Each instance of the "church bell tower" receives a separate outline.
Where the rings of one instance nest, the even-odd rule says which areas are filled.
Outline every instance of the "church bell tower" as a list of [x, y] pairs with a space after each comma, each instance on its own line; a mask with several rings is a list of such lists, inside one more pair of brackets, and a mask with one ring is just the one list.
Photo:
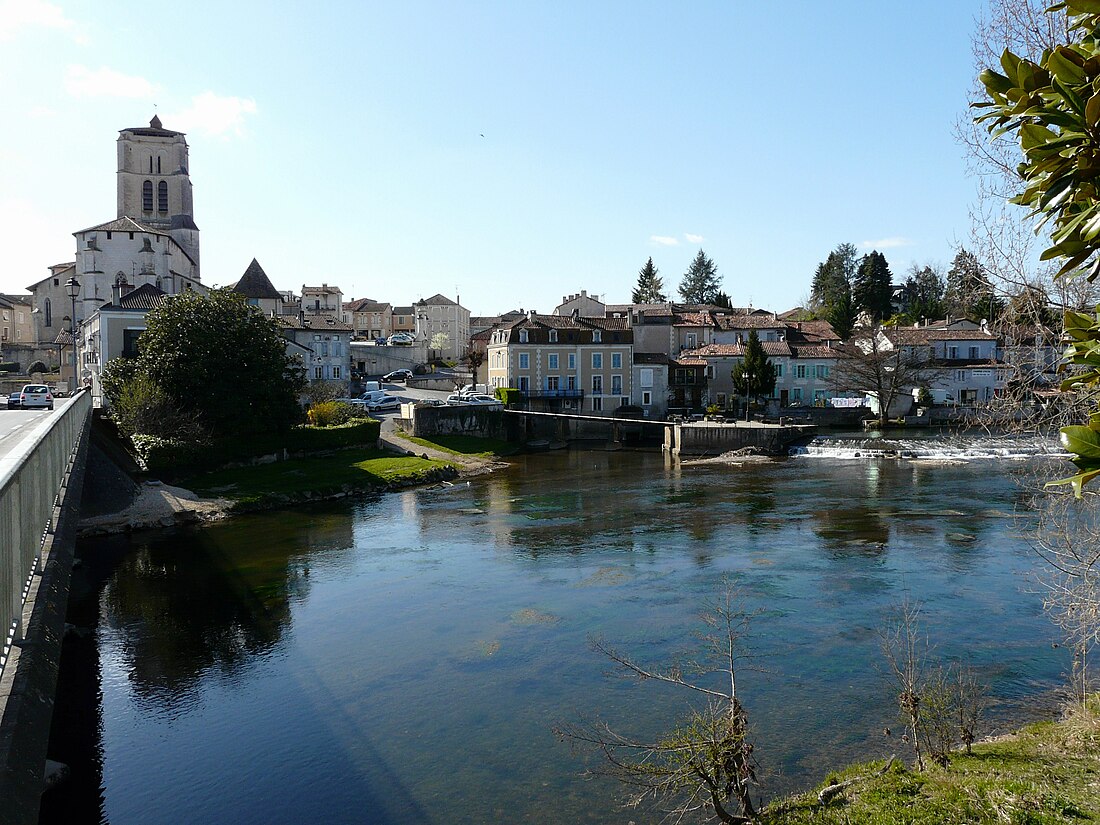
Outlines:
[[118, 140], [117, 203], [118, 217], [127, 216], [170, 235], [191, 258], [197, 274], [199, 270], [199, 230], [194, 221], [192, 188], [189, 176], [188, 149], [184, 133], [165, 129], [158, 116], [154, 116], [148, 126], [121, 130]]

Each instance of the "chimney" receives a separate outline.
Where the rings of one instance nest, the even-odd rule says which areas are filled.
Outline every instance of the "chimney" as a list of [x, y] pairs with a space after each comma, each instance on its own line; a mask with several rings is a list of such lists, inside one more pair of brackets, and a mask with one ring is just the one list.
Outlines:
[[580, 297], [587, 297], [587, 293], [586, 290], [582, 289], [580, 293]]
[[528, 316], [529, 320], [534, 320], [537, 316], [537, 311], [533, 309], [529, 311]]
[[571, 311], [571, 319], [576, 322], [579, 317], [579, 308], [575, 307]]
[[984, 333], [988, 333], [988, 319], [983, 318], [981, 321], [981, 331]]

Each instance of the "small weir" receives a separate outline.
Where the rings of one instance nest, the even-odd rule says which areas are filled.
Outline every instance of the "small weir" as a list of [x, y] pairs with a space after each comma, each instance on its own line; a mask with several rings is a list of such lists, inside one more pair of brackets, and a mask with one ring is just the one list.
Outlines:
[[1026, 459], [1041, 456], [1063, 457], [1067, 456], [1054, 439], [1036, 436], [1008, 435], [966, 435], [944, 434], [921, 437], [895, 437], [861, 433], [857, 434], [837, 434], [817, 436], [804, 445], [792, 447], [788, 454], [795, 457], [846, 459], [870, 459], [874, 458], [935, 460]]

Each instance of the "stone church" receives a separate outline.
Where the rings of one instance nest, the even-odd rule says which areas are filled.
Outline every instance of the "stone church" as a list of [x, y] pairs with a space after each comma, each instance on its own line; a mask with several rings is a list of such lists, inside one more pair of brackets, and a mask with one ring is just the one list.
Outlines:
[[[121, 129], [117, 143], [117, 216], [112, 220], [75, 232], [75, 261], [49, 267], [51, 274], [27, 288], [33, 295], [35, 337], [40, 345], [69, 343], [69, 321], [74, 307], [66, 285], [74, 278], [79, 288], [74, 311], [78, 327], [104, 309], [117, 304], [121, 297], [142, 286], [169, 295], [196, 289], [205, 292], [201, 282], [199, 229], [195, 223], [187, 144], [184, 133], [164, 128], [159, 118], [154, 116], [147, 127]], [[98, 373], [110, 348], [99, 339], [104, 330], [85, 328], [78, 336], [80, 361], [84, 377]], [[132, 322], [143, 324], [144, 316]]]

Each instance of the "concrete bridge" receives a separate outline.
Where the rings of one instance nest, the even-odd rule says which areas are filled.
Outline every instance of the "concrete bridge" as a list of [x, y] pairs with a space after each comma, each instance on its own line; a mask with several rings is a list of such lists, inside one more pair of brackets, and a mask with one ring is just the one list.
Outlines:
[[62, 402], [11, 449], [0, 457], [0, 625], [4, 634], [0, 650], [0, 801], [0, 824], [27, 825], [37, 822], [40, 797], [45, 781], [46, 751], [53, 707], [73, 559], [77, 521], [88, 446], [92, 400], [87, 392]]

